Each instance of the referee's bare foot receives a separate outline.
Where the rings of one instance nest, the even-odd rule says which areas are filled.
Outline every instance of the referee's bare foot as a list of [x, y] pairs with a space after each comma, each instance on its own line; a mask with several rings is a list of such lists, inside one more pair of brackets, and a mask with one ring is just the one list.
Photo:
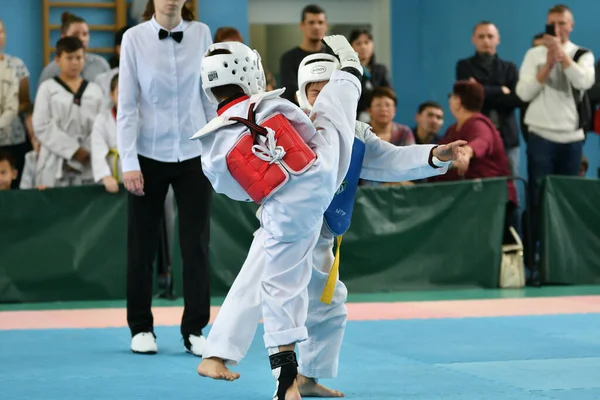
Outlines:
[[230, 371], [225, 365], [223, 360], [219, 358], [206, 358], [197, 366], [197, 371], [200, 376], [207, 377], [218, 380], [223, 380], [232, 381], [238, 379], [241, 374]]
[[330, 389], [322, 385], [317, 383], [313, 378], [309, 378], [302, 375], [298, 373], [297, 379], [299, 391], [302, 397], [320, 397], [335, 398], [344, 397], [343, 393], [336, 390]]

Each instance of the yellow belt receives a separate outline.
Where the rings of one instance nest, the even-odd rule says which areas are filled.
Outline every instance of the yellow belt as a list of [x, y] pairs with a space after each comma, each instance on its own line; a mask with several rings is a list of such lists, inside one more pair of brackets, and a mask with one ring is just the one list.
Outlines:
[[334, 262], [328, 276], [321, 298], [321, 302], [327, 304], [331, 304], [333, 297], [334, 291], [338, 277], [340, 257], [340, 249], [342, 241], [342, 236], [336, 236], [336, 246]]
[[111, 148], [110, 147], [108, 154], [110, 156], [114, 156], [112, 168], [113, 176], [117, 182], [120, 182], [119, 175], [118, 166], [119, 154], [117, 149]]

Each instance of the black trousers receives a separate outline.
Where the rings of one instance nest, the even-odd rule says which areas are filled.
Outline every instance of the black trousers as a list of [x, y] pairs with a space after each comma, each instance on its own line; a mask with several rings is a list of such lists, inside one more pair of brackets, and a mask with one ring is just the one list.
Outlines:
[[166, 196], [170, 184], [173, 188], [178, 210], [179, 238], [183, 268], [183, 283], [184, 311], [180, 330], [184, 338], [191, 334], [200, 335], [208, 323], [210, 314], [209, 271], [209, 236], [210, 206], [212, 195], [212, 186], [202, 171], [200, 157], [177, 163], [166, 163], [139, 156], [139, 160], [144, 182], [144, 196], [128, 195], [127, 298], [127, 319], [132, 336], [142, 332], [153, 332], [153, 316], [151, 312], [151, 306], [153, 294], [153, 263], [158, 249], [160, 225]]

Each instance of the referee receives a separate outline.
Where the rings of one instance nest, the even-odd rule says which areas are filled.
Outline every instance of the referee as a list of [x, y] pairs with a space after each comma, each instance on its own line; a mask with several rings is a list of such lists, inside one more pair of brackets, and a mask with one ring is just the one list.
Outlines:
[[202, 332], [208, 323], [210, 314], [209, 277], [209, 223], [212, 188], [201, 168], [199, 142], [188, 139], [216, 115], [216, 110], [204, 95], [201, 85], [201, 57], [212, 42], [209, 26], [196, 21], [194, 15], [185, 5], [185, 0], [148, 0], [144, 16], [147, 21], [129, 29], [124, 35], [121, 47], [117, 127], [118, 149], [122, 164], [124, 184], [128, 192], [127, 318], [132, 337], [131, 350], [135, 353], [154, 354], [158, 351], [153, 326], [153, 316], [151, 311], [154, 257], [157, 251], [160, 223], [169, 185], [173, 187], [179, 215], [179, 236], [183, 267], [184, 309], [181, 326], [181, 332], [186, 350], [194, 355], [201, 356], [206, 342]]

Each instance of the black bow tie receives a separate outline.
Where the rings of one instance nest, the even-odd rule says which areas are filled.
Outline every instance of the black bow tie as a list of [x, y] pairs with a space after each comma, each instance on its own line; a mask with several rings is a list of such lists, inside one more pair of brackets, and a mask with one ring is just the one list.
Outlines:
[[169, 32], [163, 29], [159, 29], [159, 39], [162, 40], [170, 36], [177, 42], [179, 43], [182, 41], [183, 37], [183, 31], [171, 32]]

